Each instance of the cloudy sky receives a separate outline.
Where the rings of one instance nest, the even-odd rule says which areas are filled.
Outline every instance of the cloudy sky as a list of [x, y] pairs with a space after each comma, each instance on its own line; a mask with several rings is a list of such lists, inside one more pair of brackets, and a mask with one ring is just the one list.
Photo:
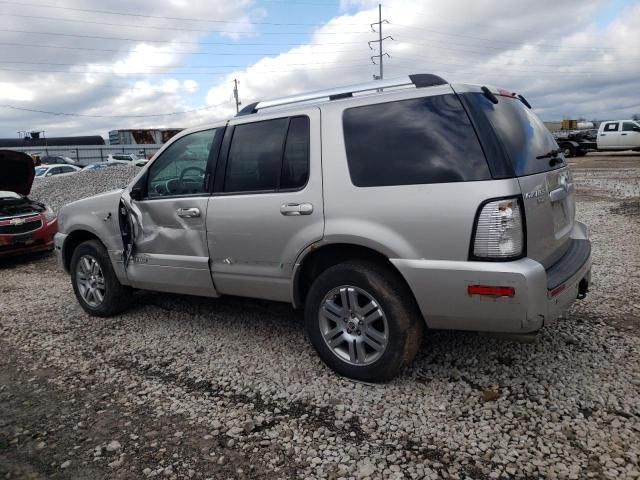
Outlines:
[[[106, 137], [109, 130], [121, 128], [189, 127], [235, 114], [232, 79], [238, 79], [242, 103], [309, 90], [368, 81], [377, 71], [367, 42], [378, 38], [369, 25], [378, 20], [377, 1], [353, 0], [139, 0], [0, 0], [0, 137], [15, 137], [18, 130], [45, 130], [47, 135], [99, 134]], [[383, 33], [394, 38], [385, 41], [384, 78], [422, 72], [437, 73], [447, 80], [503, 86], [524, 94], [544, 120], [584, 117], [588, 119], [625, 118], [640, 112], [640, 0], [631, 0], [427, 0], [383, 0]]]

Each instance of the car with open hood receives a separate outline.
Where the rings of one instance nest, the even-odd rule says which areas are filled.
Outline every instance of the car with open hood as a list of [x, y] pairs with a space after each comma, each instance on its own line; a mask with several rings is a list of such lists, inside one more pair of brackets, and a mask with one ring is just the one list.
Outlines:
[[32, 158], [23, 152], [0, 150], [0, 209], [0, 258], [10, 256], [27, 253], [52, 250], [54, 245], [53, 241], [57, 228], [57, 222], [56, 215], [53, 210], [41, 203], [28, 198], [35, 176], [35, 171]]

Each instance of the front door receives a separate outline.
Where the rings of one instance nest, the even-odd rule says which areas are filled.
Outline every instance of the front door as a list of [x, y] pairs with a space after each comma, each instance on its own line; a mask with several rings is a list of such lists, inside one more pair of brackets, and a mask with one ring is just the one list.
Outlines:
[[255, 122], [250, 116], [236, 118], [227, 128], [215, 180], [216, 187], [209, 204], [207, 226], [209, 247], [212, 257], [212, 271], [217, 291], [221, 293], [291, 302], [291, 276], [296, 259], [303, 249], [322, 238], [324, 225], [321, 164], [320, 125], [320, 110], [315, 107], [307, 107], [283, 117], [275, 115]]
[[612, 149], [616, 149], [620, 148], [620, 122], [607, 122], [601, 130], [600, 129], [598, 140], [597, 140], [599, 148]]
[[218, 141], [224, 128], [203, 130], [180, 137], [166, 147], [150, 165], [147, 172], [135, 186], [142, 190], [140, 200], [132, 200], [127, 192], [123, 198], [133, 225], [133, 245], [126, 270], [131, 285], [137, 288], [207, 296], [217, 296], [210, 273], [206, 233], [206, 222], [209, 197], [208, 188], [209, 166], [215, 159]]

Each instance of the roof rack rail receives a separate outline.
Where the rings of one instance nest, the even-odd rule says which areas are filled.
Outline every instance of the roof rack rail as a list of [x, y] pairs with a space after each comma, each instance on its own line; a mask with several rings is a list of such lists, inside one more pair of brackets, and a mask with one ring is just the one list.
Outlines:
[[416, 88], [420, 88], [446, 84], [447, 82], [439, 76], [431, 74], [414, 74], [409, 76], [386, 80], [378, 80], [365, 83], [306, 93], [270, 100], [252, 103], [241, 110], [237, 116], [251, 114], [264, 109], [323, 99], [334, 100], [351, 97], [354, 93], [358, 93], [383, 89], [414, 85]]

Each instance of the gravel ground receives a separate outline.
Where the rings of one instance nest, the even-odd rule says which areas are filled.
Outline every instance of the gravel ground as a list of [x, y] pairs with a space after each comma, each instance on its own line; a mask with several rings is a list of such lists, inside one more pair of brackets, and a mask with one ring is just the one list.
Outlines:
[[[464, 332], [430, 332], [415, 363], [391, 384], [370, 386], [338, 377], [322, 364], [303, 336], [300, 314], [283, 304], [234, 298], [213, 300], [154, 293], [140, 293], [135, 309], [121, 316], [101, 320], [88, 317], [75, 302], [68, 278], [56, 268], [54, 257], [46, 255], [3, 264], [0, 289], [0, 472], [7, 478], [298, 478], [636, 478], [640, 476], [640, 221], [640, 157], [591, 156], [573, 161], [580, 219], [590, 224], [594, 245], [593, 291], [563, 319], [545, 329], [535, 344], [520, 344]], [[49, 195], [44, 185], [38, 194]]]
[[102, 169], [83, 171], [70, 175], [54, 176], [49, 178], [35, 179], [30, 196], [31, 199], [43, 202], [50, 206], [56, 212], [67, 203], [99, 193], [121, 188], [127, 185], [140, 170], [136, 167], [122, 164]]

